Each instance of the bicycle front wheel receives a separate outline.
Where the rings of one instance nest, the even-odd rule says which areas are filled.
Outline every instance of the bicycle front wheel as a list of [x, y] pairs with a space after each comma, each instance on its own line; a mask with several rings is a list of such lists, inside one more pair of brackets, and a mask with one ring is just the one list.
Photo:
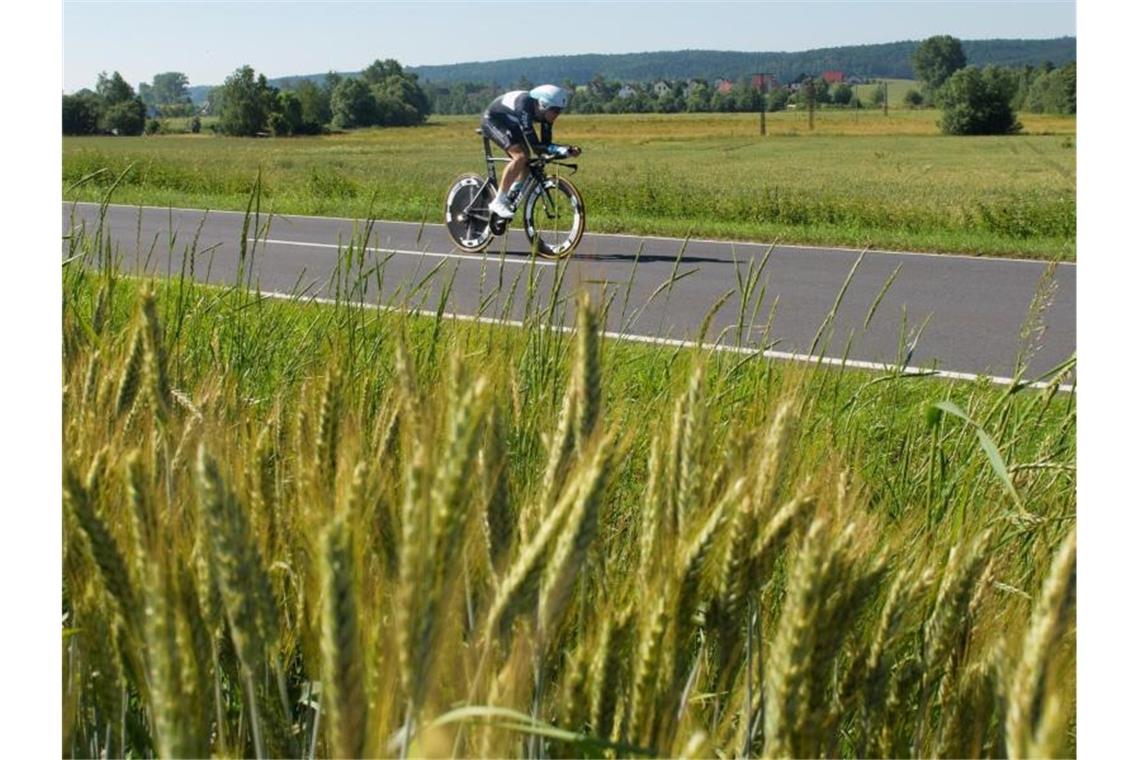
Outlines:
[[585, 229], [585, 212], [584, 203], [576, 187], [563, 177], [551, 177], [545, 179], [541, 187], [529, 194], [524, 209], [525, 231], [534, 251], [547, 258], [561, 258], [571, 254], [580, 241]]
[[445, 204], [445, 222], [449, 234], [457, 246], [463, 250], [474, 252], [480, 251], [487, 247], [493, 238], [488, 207], [494, 196], [495, 190], [484, 178], [476, 174], [462, 174], [455, 181], [449, 190]]

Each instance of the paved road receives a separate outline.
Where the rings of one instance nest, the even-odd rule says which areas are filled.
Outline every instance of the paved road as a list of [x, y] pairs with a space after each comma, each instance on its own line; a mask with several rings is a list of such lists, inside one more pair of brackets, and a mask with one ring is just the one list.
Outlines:
[[[851, 275], [859, 250], [717, 242], [588, 233], [565, 269], [564, 294], [579, 283], [614, 296], [606, 329], [636, 336], [694, 339], [709, 309], [723, 295], [738, 288], [738, 276], [764, 263], [755, 293], [744, 310], [744, 344], [792, 354], [806, 354], [850, 275], [850, 281], [825, 338], [813, 353], [865, 363], [895, 363], [901, 340], [915, 343], [909, 364], [956, 373], [1009, 377], [1019, 350], [1021, 328], [1046, 266], [1042, 262], [869, 251]], [[536, 276], [540, 293], [548, 294], [558, 268], [544, 260], [531, 261], [525, 237], [519, 231], [477, 256], [457, 252], [442, 226], [377, 221], [367, 241], [364, 270], [383, 262], [382, 282], [373, 274], [366, 299], [434, 309], [447, 279], [455, 273], [447, 311], [473, 315], [484, 304], [483, 314], [498, 317], [508, 304], [511, 319], [521, 316], [527, 279]], [[192, 250], [196, 278], [217, 283], [235, 282], [244, 215], [230, 212], [111, 206], [104, 222], [126, 269], [176, 275]], [[333, 294], [339, 247], [361, 237], [362, 225], [349, 219], [263, 215], [254, 252], [251, 279], [262, 291], [328, 297]], [[1028, 375], [1044, 372], [1074, 355], [1076, 342], [1076, 265], [1059, 264]], [[713, 319], [709, 334], [733, 345], [742, 301], [734, 291]], [[98, 219], [97, 205], [63, 204], [63, 234], [81, 225], [92, 231]], [[438, 266], [436, 274], [417, 292], [414, 286]], [[519, 293], [511, 304], [506, 297], [517, 279]], [[867, 313], [878, 300], [874, 316], [865, 330]], [[674, 277], [673, 287], [660, 288]]]

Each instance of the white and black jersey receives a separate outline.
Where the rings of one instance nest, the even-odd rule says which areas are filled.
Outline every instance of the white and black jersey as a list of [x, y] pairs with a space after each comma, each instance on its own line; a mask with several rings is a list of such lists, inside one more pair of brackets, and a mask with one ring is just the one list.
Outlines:
[[[508, 146], [522, 144], [529, 156], [531, 146], [543, 151], [551, 144], [552, 136], [551, 124], [537, 118], [537, 100], [524, 90], [509, 91], [496, 98], [487, 108], [483, 114], [481, 125], [484, 134], [494, 142], [505, 150]], [[539, 134], [535, 130], [536, 121], [539, 126]]]

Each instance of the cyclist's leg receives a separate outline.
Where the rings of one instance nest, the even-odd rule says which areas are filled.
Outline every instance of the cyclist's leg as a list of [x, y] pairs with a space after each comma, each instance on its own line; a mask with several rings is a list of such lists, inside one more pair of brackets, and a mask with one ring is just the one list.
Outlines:
[[481, 124], [484, 134], [503, 149], [511, 159], [505, 168], [498, 189], [498, 193], [493, 202], [493, 210], [501, 216], [508, 217], [512, 214], [506, 204], [507, 194], [514, 183], [521, 180], [525, 175], [529, 153], [528, 147], [520, 126], [499, 114], [485, 114]]
[[500, 196], [504, 198], [514, 183], [522, 179], [525, 175], [528, 157], [525, 143], [515, 143], [505, 149], [511, 160], [504, 171], [499, 191]]

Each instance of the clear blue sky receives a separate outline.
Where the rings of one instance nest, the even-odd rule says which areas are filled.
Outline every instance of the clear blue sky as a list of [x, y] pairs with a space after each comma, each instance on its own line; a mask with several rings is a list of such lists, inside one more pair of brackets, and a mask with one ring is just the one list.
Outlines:
[[1050, 2], [971, 1], [943, 2], [660, 2], [542, 2], [270, 2], [192, 2], [65, 0], [63, 4], [63, 88], [66, 93], [94, 85], [98, 72], [118, 70], [133, 86], [165, 71], [184, 71], [192, 84], [220, 84], [233, 70], [246, 63], [270, 77], [361, 69], [376, 58], [394, 58], [406, 65], [440, 64], [550, 54], [615, 53], [692, 48], [751, 51], [795, 51], [821, 47], [888, 42], [948, 33], [963, 39], [1056, 37], [1076, 34], [1076, 9], [1073, 0]]

